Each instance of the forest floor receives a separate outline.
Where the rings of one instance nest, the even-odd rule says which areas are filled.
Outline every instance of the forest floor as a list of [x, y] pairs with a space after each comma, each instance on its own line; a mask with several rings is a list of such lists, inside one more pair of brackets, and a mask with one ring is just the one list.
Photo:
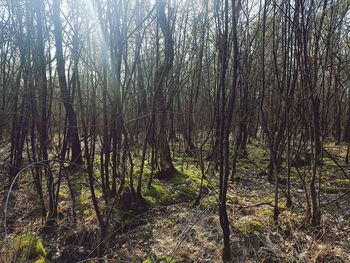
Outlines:
[[[231, 228], [231, 239], [233, 262], [350, 262], [350, 181], [347, 177], [349, 169], [343, 162], [346, 146], [335, 146], [331, 142], [325, 146], [331, 158], [325, 156], [319, 170], [321, 190], [320, 197], [322, 216], [322, 229], [313, 229], [305, 220], [305, 193], [300, 182], [298, 174], [293, 170], [291, 177], [293, 206], [287, 209], [285, 197], [285, 166], [279, 172], [281, 181], [280, 196], [280, 221], [278, 226], [272, 221], [274, 189], [273, 183], [268, 181], [265, 172], [268, 165], [268, 154], [259, 142], [253, 141], [248, 146], [247, 155], [239, 158], [236, 175], [228, 190], [228, 212]], [[199, 205], [194, 206], [200, 184], [201, 172], [195, 160], [176, 150], [174, 160], [178, 173], [168, 180], [153, 179], [152, 187], [146, 188], [150, 168], [145, 169], [144, 196], [149, 205], [148, 209], [137, 213], [127, 210], [113, 209], [108, 237], [104, 242], [106, 262], [221, 262], [222, 236], [217, 211], [217, 171], [206, 175], [204, 182], [204, 192]], [[9, 206], [6, 225], [9, 236], [4, 241], [5, 233], [1, 230], [0, 262], [16, 262], [18, 251], [28, 237], [37, 237], [35, 250], [42, 250], [43, 255], [36, 262], [94, 262], [98, 240], [98, 224], [92, 207], [88, 190], [86, 176], [82, 173], [72, 174], [70, 182], [77, 193], [74, 207], [76, 221], [73, 217], [73, 208], [66, 181], [62, 182], [59, 205], [60, 218], [56, 227], [50, 232], [43, 232], [43, 222], [37, 198], [29, 174], [20, 178], [20, 188], [13, 193]], [[299, 167], [299, 171], [307, 182], [310, 176], [309, 167]], [[3, 212], [7, 191], [4, 186], [0, 191], [1, 208]], [[6, 168], [4, 166], [0, 180], [5, 183]], [[102, 209], [103, 197], [98, 193]], [[1, 224], [4, 225], [4, 214], [1, 214]]]

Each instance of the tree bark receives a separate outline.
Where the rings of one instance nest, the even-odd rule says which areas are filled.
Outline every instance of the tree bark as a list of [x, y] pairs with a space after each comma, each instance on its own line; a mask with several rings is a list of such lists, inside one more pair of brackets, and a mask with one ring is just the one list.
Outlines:
[[71, 142], [72, 150], [71, 162], [75, 164], [80, 165], [83, 163], [82, 154], [79, 136], [78, 132], [77, 121], [75, 111], [73, 105], [72, 98], [70, 94], [68, 89], [67, 82], [65, 74], [65, 64], [63, 55], [62, 40], [62, 25], [60, 15], [60, 0], [53, 0], [53, 13], [54, 31], [56, 52], [57, 70], [58, 75], [61, 98], [63, 102], [66, 112], [68, 119], [68, 133], [70, 137]]
[[173, 65], [174, 53], [172, 34], [170, 29], [169, 22], [166, 17], [165, 12], [165, 0], [157, 0], [156, 4], [158, 21], [162, 32], [164, 36], [165, 51], [165, 57], [163, 62], [157, 69], [154, 76], [155, 90], [156, 127], [156, 131], [158, 139], [158, 146], [160, 155], [161, 177], [167, 177], [172, 175], [175, 171], [173, 164], [169, 145], [167, 135], [167, 109], [165, 91], [165, 87], [166, 79]]

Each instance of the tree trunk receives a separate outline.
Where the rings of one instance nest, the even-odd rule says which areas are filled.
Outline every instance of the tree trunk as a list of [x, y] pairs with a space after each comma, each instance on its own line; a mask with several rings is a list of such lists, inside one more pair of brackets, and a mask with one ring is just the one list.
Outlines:
[[165, 0], [157, 0], [156, 6], [157, 10], [158, 21], [164, 36], [165, 51], [165, 57], [163, 62], [157, 69], [155, 73], [154, 81], [155, 85], [155, 95], [156, 123], [157, 125], [156, 130], [158, 138], [158, 144], [160, 156], [161, 177], [167, 177], [172, 175], [175, 171], [174, 165], [173, 164], [169, 145], [167, 135], [167, 112], [165, 92], [165, 87], [166, 79], [173, 65], [174, 53], [173, 45], [173, 41], [171, 31], [168, 21], [165, 14]]
[[63, 102], [66, 112], [68, 119], [68, 133], [70, 137], [72, 147], [72, 151], [71, 162], [80, 166], [83, 162], [79, 136], [78, 131], [76, 116], [71, 96], [68, 90], [67, 82], [65, 74], [65, 64], [63, 55], [62, 40], [62, 25], [60, 15], [60, 0], [53, 0], [53, 15], [54, 29], [56, 53], [57, 67], [57, 71], [58, 75], [61, 98]]

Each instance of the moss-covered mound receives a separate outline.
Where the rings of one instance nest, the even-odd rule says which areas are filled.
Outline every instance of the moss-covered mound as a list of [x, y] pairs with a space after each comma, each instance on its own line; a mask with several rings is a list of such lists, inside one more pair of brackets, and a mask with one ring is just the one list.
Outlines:
[[30, 233], [27, 233], [22, 236], [14, 240], [14, 244], [13, 242], [14, 248], [14, 253], [13, 257], [14, 262], [22, 262], [41, 263], [45, 262], [46, 252], [40, 238], [35, 235]]

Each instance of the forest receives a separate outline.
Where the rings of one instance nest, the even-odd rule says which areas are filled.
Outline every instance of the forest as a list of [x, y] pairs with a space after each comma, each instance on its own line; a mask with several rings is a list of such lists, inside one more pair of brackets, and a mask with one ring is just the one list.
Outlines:
[[350, 259], [350, 0], [0, 0], [0, 263], [23, 262], [107, 262], [184, 263], [188, 262], [347, 263]]

